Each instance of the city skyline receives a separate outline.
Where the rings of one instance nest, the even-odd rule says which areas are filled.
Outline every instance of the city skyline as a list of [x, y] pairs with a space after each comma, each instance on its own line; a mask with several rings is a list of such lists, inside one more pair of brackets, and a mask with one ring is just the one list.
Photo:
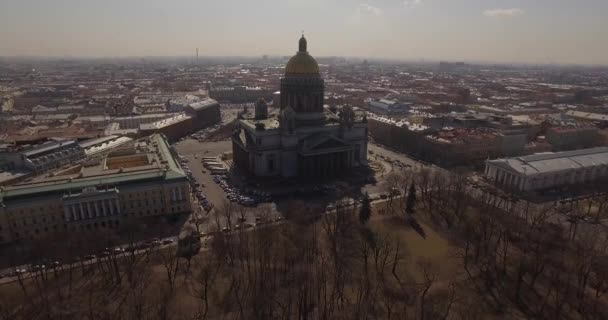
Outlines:
[[428, 0], [378, 0], [372, 1], [332, 0], [328, 1], [314, 0], [265, 0], [254, 2], [238, 0], [215, 2], [184, 0], [177, 5], [164, 1], [97, 2], [65, 0], [51, 2], [4, 0], [0, 6], [0, 56], [113, 57], [156, 56], [194, 56], [197, 47], [201, 56], [256, 56], [265, 55], [290, 56], [298, 49], [284, 46], [294, 40], [303, 29], [310, 41], [309, 50], [316, 56], [338, 56], [402, 60], [460, 60], [474, 62], [532, 63], [537, 64], [608, 64], [608, 44], [604, 40], [608, 23], [603, 15], [608, 8], [608, 2], [597, 0], [585, 0], [585, 6], [565, 0], [542, 0], [531, 3], [520, 0], [470, 0], [452, 1]]

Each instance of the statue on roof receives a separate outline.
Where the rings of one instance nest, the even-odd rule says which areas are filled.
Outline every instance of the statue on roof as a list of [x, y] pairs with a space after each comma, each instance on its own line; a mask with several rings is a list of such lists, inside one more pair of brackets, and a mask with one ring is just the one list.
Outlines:
[[341, 109], [339, 113], [339, 117], [340, 125], [343, 127], [350, 129], [353, 127], [355, 120], [355, 113], [352, 107], [348, 105], [344, 105]]
[[296, 118], [296, 114], [294, 110], [289, 105], [281, 111], [280, 116], [280, 126], [283, 131], [287, 131], [290, 134], [294, 132], [295, 128]]

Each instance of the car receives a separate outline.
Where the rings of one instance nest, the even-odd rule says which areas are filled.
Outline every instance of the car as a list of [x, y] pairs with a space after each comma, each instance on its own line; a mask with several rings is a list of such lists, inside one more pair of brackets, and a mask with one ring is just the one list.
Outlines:
[[83, 257], [85, 261], [86, 260], [92, 260], [96, 258], [96, 256], [92, 254], [88, 255], [86, 255]]
[[249, 228], [253, 228], [254, 226], [253, 224], [249, 223], [244, 223], [243, 226], [245, 229]]
[[222, 230], [222, 232], [227, 233], [231, 231], [231, 228], [229, 227], [223, 227]]
[[15, 268], [15, 270], [9, 273], [8, 276], [11, 277], [16, 277], [23, 274], [28, 272], [29, 271], [25, 268]]
[[134, 252], [136, 250], [135, 246], [127, 246], [126, 248], [125, 246], [125, 251], [128, 252]]
[[33, 265], [30, 270], [32, 271], [30, 272], [36, 272], [44, 270], [47, 267], [43, 264], [39, 265]]
[[163, 241], [162, 239], [162, 244], [165, 245], [170, 244], [174, 242], [172, 239], [164, 239]]
[[140, 250], [150, 248], [151, 246], [151, 244], [149, 243], [141, 243], [137, 245], [136, 244], [136, 249]]
[[113, 249], [113, 252], [116, 254], [124, 253], [125, 251], [125, 249], [120, 247], [117, 247]]
[[240, 222], [245, 222], [246, 220], [246, 218], [242, 217], [237, 218], [237, 221]]

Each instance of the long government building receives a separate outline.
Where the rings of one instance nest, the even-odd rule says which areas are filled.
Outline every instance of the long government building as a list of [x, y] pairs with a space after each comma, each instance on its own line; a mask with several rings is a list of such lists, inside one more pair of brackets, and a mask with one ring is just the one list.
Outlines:
[[159, 133], [121, 146], [108, 153], [89, 158], [85, 162], [64, 167], [45, 175], [34, 178], [26, 183], [7, 187], [0, 187], [0, 244], [23, 240], [43, 239], [61, 233], [84, 232], [107, 229], [115, 229], [132, 219], [144, 217], [177, 214], [191, 211], [190, 187], [187, 175], [181, 167], [165, 137]]

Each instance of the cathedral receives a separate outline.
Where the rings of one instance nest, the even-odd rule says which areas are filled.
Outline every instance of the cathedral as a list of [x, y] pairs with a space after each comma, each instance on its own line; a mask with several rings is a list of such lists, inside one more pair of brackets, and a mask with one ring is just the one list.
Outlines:
[[288, 62], [285, 69], [285, 74], [280, 83], [280, 106], [273, 106], [279, 109], [278, 114], [269, 114], [267, 103], [262, 98], [257, 102], [252, 116], [242, 115], [232, 138], [234, 166], [257, 177], [273, 177], [315, 179], [342, 175], [347, 173], [354, 167], [367, 165], [367, 121], [365, 113], [348, 106], [329, 108], [324, 105], [324, 81], [321, 76], [317, 62], [307, 51], [307, 40], [303, 35], [299, 41], [299, 50]]

